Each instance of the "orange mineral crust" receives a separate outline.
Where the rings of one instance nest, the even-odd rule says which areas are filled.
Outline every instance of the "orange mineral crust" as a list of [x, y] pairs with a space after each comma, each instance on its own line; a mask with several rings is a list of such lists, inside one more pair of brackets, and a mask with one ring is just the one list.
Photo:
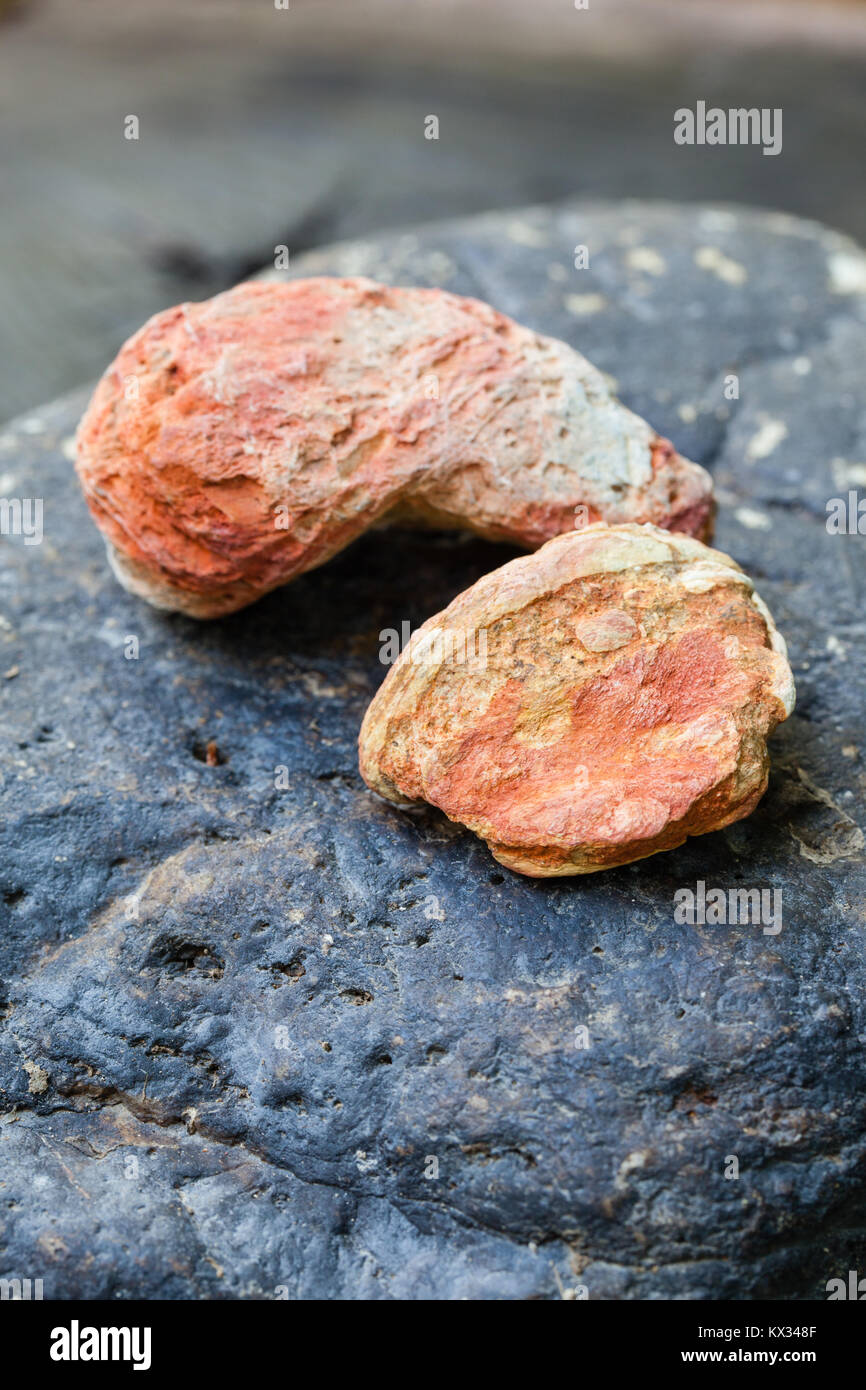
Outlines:
[[675, 531], [708, 536], [713, 511], [711, 479], [615, 399], [602, 375], [574, 349], [521, 327], [485, 304], [438, 290], [389, 288], [365, 279], [320, 278], [284, 283], [247, 283], [202, 304], [184, 304], [158, 314], [125, 344], [97, 387], [77, 434], [77, 469], [90, 509], [107, 540], [111, 562], [122, 584], [158, 606], [205, 618], [230, 613], [332, 557], [371, 525], [386, 521], [466, 529], [533, 549], [582, 520], [650, 521]]
[[496, 860], [532, 877], [579, 874], [625, 864], [729, 824], [751, 812], [767, 787], [767, 736], [793, 709], [795, 691], [783, 639], [748, 578], [730, 558], [694, 539], [648, 525], [598, 523], [552, 540], [530, 557], [517, 559], [483, 578], [415, 632], [369, 707], [360, 734], [360, 770], [371, 788], [396, 804], [427, 800], [486, 840]]

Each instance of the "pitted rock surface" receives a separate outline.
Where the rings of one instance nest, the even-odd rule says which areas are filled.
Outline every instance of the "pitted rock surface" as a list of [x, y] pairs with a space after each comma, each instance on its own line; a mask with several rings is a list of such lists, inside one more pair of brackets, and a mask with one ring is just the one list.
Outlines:
[[592, 872], [628, 863], [681, 844], [687, 836], [722, 829], [751, 812], [766, 789], [769, 764], [766, 738], [793, 710], [795, 693], [784, 640], [750, 580], [730, 558], [696, 540], [647, 525], [596, 523], [551, 540], [532, 556], [513, 561], [481, 579], [414, 634], [365, 714], [359, 744], [361, 772], [369, 786], [396, 805], [428, 801], [485, 839], [495, 858], [509, 868], [539, 878]]
[[[826, 500], [863, 487], [864, 258], [849, 242], [819, 227], [744, 210], [575, 204], [433, 227], [316, 253], [298, 273], [361, 275], [476, 294], [536, 329], [570, 341], [617, 381], [622, 400], [713, 473], [720, 501], [716, 543], [749, 573], [786, 638], [797, 685], [797, 710], [773, 735], [769, 791], [749, 818], [651, 860], [578, 879], [528, 880], [496, 867], [483, 844], [430, 808], [408, 813], [381, 804], [360, 781], [355, 744], [365, 710], [384, 677], [381, 631], [418, 625], [515, 552], [479, 539], [403, 532], [370, 533], [343, 555], [234, 617], [207, 625], [158, 612], [117, 587], [74, 477], [70, 441], [89, 390], [32, 414], [0, 436], [0, 496], [44, 498], [44, 543], [0, 538], [0, 1277], [43, 1277], [47, 1297], [320, 1297], [555, 1298], [581, 1284], [592, 1298], [824, 1297], [826, 1281], [862, 1264], [866, 1167], [863, 768], [865, 538], [827, 533]], [[783, 930], [674, 922], [674, 894], [701, 881], [709, 888], [781, 889]], [[590, 247], [590, 270], [572, 269], [577, 244]]]

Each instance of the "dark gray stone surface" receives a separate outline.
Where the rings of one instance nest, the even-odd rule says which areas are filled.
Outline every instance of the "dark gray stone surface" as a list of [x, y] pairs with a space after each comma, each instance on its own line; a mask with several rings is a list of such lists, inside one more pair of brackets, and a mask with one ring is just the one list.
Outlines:
[[[825, 501], [866, 483], [862, 369], [866, 344], [866, 261], [850, 243], [815, 226], [761, 214], [634, 204], [500, 214], [310, 255], [307, 271], [358, 272], [477, 294], [522, 320], [568, 339], [617, 379], [623, 398], [716, 474], [721, 506], [717, 540], [755, 576], [790, 645], [799, 709], [774, 738], [771, 790], [750, 820], [633, 867], [574, 881], [532, 882], [502, 871], [479, 842], [431, 810], [405, 815], [374, 800], [357, 776], [355, 738], [367, 702], [380, 681], [379, 630], [420, 621], [513, 552], [472, 540], [404, 533], [370, 535], [333, 563], [231, 619], [205, 625], [155, 612], [116, 587], [76, 486], [67, 444], [86, 397], [83, 392], [20, 420], [0, 437], [0, 497], [44, 497], [44, 543], [0, 539], [0, 1277], [44, 1278], [46, 1297], [315, 1297], [556, 1298], [581, 1285], [592, 1298], [823, 1298], [826, 1280], [866, 1264], [863, 773], [864, 537], [828, 534]], [[783, 930], [675, 924], [673, 894], [701, 879], [710, 886], [782, 889]], [[589, 246], [590, 270], [572, 269], [576, 244]], [[723, 396], [728, 374], [739, 374], [739, 399]], [[139, 638], [139, 659], [125, 659], [127, 636]]]

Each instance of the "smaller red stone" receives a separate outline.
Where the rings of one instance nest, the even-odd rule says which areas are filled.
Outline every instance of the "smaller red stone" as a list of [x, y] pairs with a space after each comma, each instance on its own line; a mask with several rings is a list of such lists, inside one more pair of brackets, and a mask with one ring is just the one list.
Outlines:
[[360, 771], [371, 788], [398, 804], [426, 800], [483, 837], [499, 862], [525, 875], [544, 876], [584, 873], [631, 862], [747, 816], [764, 793], [768, 772], [767, 736], [793, 710], [794, 686], [783, 640], [750, 581], [729, 557], [694, 540], [650, 525], [598, 525], [553, 539], [532, 556], [513, 561], [479, 581], [415, 633], [370, 705], [360, 735]]

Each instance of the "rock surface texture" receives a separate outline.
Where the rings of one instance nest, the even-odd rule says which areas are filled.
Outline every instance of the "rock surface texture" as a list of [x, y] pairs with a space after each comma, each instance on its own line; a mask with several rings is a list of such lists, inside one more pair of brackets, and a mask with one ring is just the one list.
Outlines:
[[601, 373], [569, 346], [521, 327], [485, 304], [438, 290], [392, 289], [365, 279], [312, 278], [288, 284], [248, 283], [203, 304], [184, 304], [155, 316], [126, 344], [101, 381], [78, 432], [78, 469], [93, 515], [108, 538], [112, 563], [123, 585], [161, 607], [204, 618], [227, 614], [330, 558], [377, 521], [470, 529], [483, 536], [532, 548], [574, 526], [577, 507], [583, 520], [647, 521], [706, 536], [712, 520], [711, 480], [613, 397]]
[[766, 789], [769, 764], [766, 737], [794, 708], [794, 688], [784, 642], [748, 577], [727, 557], [695, 540], [648, 526], [596, 524], [550, 541], [532, 556], [515, 560], [483, 578], [420, 628], [396, 662], [366, 715], [359, 742], [361, 774], [372, 788], [397, 805], [427, 800], [486, 840], [496, 860], [518, 872], [541, 877], [586, 873], [625, 864], [683, 843], [687, 836], [721, 829], [751, 812]]
[[[363, 536], [354, 549], [234, 617], [207, 625], [159, 612], [117, 587], [74, 477], [71, 440], [88, 392], [34, 413], [0, 435], [0, 497], [44, 498], [44, 543], [0, 537], [0, 1277], [43, 1277], [46, 1296], [301, 1297], [555, 1298], [581, 1284], [592, 1298], [824, 1298], [826, 1281], [866, 1265], [866, 986], [862, 812], [866, 539], [826, 531], [826, 501], [863, 485], [866, 261], [848, 241], [815, 226], [740, 209], [573, 205], [451, 224], [316, 253], [297, 269], [444, 287], [495, 303], [535, 329], [572, 341], [617, 382], [623, 401], [713, 472], [720, 499], [717, 544], [750, 574], [788, 642], [798, 706], [773, 737], [769, 790], [749, 818], [634, 865], [574, 879], [533, 880], [500, 869], [478, 839], [428, 806], [408, 814], [372, 795], [358, 774], [356, 737], [383, 676], [380, 632], [419, 625], [515, 552], [474, 537], [397, 530]], [[679, 925], [674, 895], [697, 886], [781, 891], [783, 930], [772, 936], [753, 923]], [[590, 247], [591, 270], [573, 270], [576, 244]]]

